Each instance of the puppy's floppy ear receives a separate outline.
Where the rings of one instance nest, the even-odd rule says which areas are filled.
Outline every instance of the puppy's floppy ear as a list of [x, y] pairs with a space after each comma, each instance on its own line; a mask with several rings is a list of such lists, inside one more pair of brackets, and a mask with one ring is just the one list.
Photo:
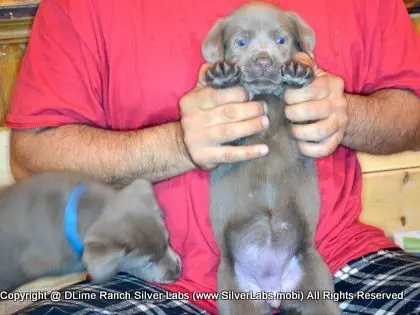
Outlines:
[[226, 23], [225, 19], [219, 19], [213, 26], [204, 41], [202, 45], [202, 53], [204, 58], [207, 63], [215, 63], [224, 60], [224, 44], [223, 39], [225, 23]]
[[120, 272], [127, 255], [133, 248], [135, 243], [144, 243], [144, 236], [142, 231], [137, 229], [137, 221], [142, 219], [134, 215], [132, 211], [123, 207], [118, 209], [118, 202], [111, 206], [103, 210], [107, 213], [102, 213], [98, 220], [93, 223], [86, 233], [84, 240], [83, 262], [94, 283], [98, 283], [106, 281], [112, 278]]
[[[126, 187], [118, 193], [117, 200], [118, 207], [123, 211], [131, 212], [132, 215], [139, 217], [145, 214], [145, 212], [156, 214], [156, 213], [163, 214], [157, 201], [153, 186], [151, 182], [145, 179], [139, 178]], [[143, 211], [138, 211], [140, 207]]]
[[142, 232], [137, 230], [138, 224], [142, 222], [143, 216], [152, 214], [157, 215], [156, 211], [160, 211], [154, 196], [152, 184], [146, 180], [138, 179], [118, 192], [113, 200], [105, 205], [99, 218], [92, 225], [88, 230], [84, 239], [84, 245], [83, 260], [88, 272], [91, 276], [93, 282], [102, 282], [108, 280], [117, 274], [121, 269], [124, 259], [128, 252], [134, 245], [134, 243], [142, 243], [144, 236]]
[[[97, 283], [103, 282], [109, 280], [119, 273], [124, 258], [126, 254], [124, 247], [118, 244], [109, 243], [106, 238], [102, 238], [100, 235], [96, 236], [94, 230], [97, 229], [96, 222], [87, 233], [84, 243], [84, 250], [82, 259], [87, 271], [91, 275], [92, 282]], [[107, 226], [108, 229], [113, 229], [113, 226]]]
[[124, 219], [123, 213], [120, 213], [115, 200], [111, 204], [106, 205], [98, 220], [93, 223], [92, 226], [88, 229], [84, 238], [84, 247], [82, 259], [87, 271], [91, 275], [92, 282], [97, 283], [103, 282], [111, 279], [121, 271], [122, 264], [127, 253], [130, 242], [130, 231], [124, 223], [130, 222], [131, 218]]
[[293, 12], [286, 13], [288, 17], [294, 25], [294, 34], [297, 46], [300, 50], [308, 54], [312, 59], [314, 56], [313, 54], [315, 46], [315, 34], [313, 30], [300, 16]]

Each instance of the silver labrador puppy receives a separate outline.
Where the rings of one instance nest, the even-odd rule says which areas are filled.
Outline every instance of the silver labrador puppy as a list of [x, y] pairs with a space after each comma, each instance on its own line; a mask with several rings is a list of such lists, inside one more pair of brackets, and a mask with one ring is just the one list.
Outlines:
[[101, 282], [110, 279], [120, 271], [125, 271], [145, 280], [160, 283], [169, 283], [175, 281], [181, 273], [181, 261], [177, 254], [169, 247], [168, 238], [161, 211], [155, 199], [151, 184], [147, 180], [140, 179], [118, 191], [108, 186], [78, 174], [62, 172], [64, 173], [46, 173], [34, 176], [25, 181], [15, 184], [0, 191], [0, 290], [12, 290], [29, 281], [45, 276], [60, 275], [87, 270], [94, 282]]
[[[246, 300], [219, 299], [218, 308], [221, 315], [234, 314], [246, 315], [271, 314], [273, 308], [283, 309], [288, 314], [332, 315], [341, 313], [337, 303], [331, 300], [310, 298], [318, 291], [334, 291], [331, 273], [315, 248], [314, 236], [318, 220], [320, 204], [316, 170], [312, 160], [300, 154], [295, 141], [290, 132], [290, 123], [285, 116], [285, 103], [282, 97], [285, 88], [303, 87], [313, 80], [312, 68], [292, 60], [295, 54], [302, 51], [312, 55], [315, 39], [312, 29], [296, 14], [284, 11], [270, 4], [258, 2], [241, 6], [229, 16], [220, 20], [213, 26], [203, 44], [202, 51], [207, 62], [215, 64], [206, 73], [207, 84], [216, 88], [223, 88], [240, 85], [247, 89], [255, 99], [265, 103], [270, 125], [266, 131], [229, 144], [233, 145], [266, 143], [271, 151], [268, 156], [250, 161], [217, 167], [211, 174], [211, 205], [210, 214], [212, 226], [221, 254], [217, 283], [219, 291], [254, 292]], [[300, 292], [298, 298], [303, 300], [289, 299], [286, 292]], [[276, 294], [263, 295], [271, 292]]]

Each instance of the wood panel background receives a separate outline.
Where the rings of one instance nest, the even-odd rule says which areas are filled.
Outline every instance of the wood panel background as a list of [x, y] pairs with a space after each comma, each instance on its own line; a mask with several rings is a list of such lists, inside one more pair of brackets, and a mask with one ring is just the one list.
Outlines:
[[390, 237], [397, 232], [420, 230], [420, 153], [402, 153], [395, 157], [389, 157], [386, 163], [375, 156], [370, 156], [366, 155], [360, 159], [363, 171], [362, 195], [363, 209], [360, 219], [363, 222], [380, 228]]
[[404, 0], [405, 6], [410, 10], [417, 7], [420, 7], [420, 0]]
[[32, 22], [39, 0], [0, 0], [0, 126], [4, 125], [4, 120], [9, 108], [12, 93], [22, 57], [24, 54], [29, 37]]
[[0, 0], [0, 6], [5, 6], [3, 7], [9, 6], [7, 7], [15, 6], [34, 5], [39, 4], [40, 0]]

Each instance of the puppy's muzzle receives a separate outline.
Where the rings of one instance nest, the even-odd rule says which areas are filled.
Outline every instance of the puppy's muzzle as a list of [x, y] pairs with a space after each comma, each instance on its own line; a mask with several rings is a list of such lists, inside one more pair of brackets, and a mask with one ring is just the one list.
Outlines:
[[158, 282], [163, 283], [169, 283], [173, 282], [178, 279], [181, 274], [182, 270], [182, 265], [180, 257], [169, 247], [165, 255], [161, 260], [157, 262], [158, 269], [160, 269], [160, 276]]
[[265, 71], [270, 68], [271, 68], [273, 63], [271, 58], [267, 55], [259, 55], [261, 56], [257, 56], [256, 60], [254, 62], [255, 67], [259, 68], [261, 71]]
[[248, 59], [248, 62], [244, 65], [243, 69], [244, 75], [244, 81], [250, 84], [256, 85], [258, 86], [262, 84], [267, 85], [275, 84], [280, 82], [280, 77], [281, 73], [277, 59], [273, 56], [266, 52], [260, 52]]
[[273, 65], [273, 61], [271, 57], [267, 53], [263, 52], [257, 54], [253, 59], [252, 57], [252, 63], [251, 65], [252, 69], [251, 71], [258, 77], [267, 75], [268, 72], [270, 72]]

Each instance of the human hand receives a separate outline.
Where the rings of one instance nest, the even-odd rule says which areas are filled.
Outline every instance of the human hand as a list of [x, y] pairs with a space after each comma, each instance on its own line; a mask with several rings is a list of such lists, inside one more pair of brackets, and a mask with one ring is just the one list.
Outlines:
[[181, 124], [184, 134], [183, 139], [191, 160], [200, 169], [210, 170], [222, 163], [229, 163], [247, 160], [259, 157], [268, 154], [268, 148], [265, 144], [246, 146], [231, 146], [223, 144], [257, 133], [268, 127], [268, 118], [264, 116], [264, 106], [258, 102], [248, 102], [248, 95], [243, 88], [215, 89], [206, 86], [204, 78], [205, 71], [210, 66], [205, 63], [200, 70], [197, 87], [186, 94], [180, 99], [181, 117]]
[[[325, 72], [313, 65], [315, 73], [314, 81], [310, 84], [300, 89], [288, 89], [285, 93], [285, 100], [288, 105], [286, 108], [286, 116], [292, 123], [292, 132], [297, 140], [300, 151], [305, 155], [311, 157], [323, 157], [332, 153], [342, 141], [348, 122], [347, 105], [347, 101], [344, 95], [344, 83], [341, 78]], [[299, 61], [311, 64], [310, 58], [303, 56], [296, 56]]]

